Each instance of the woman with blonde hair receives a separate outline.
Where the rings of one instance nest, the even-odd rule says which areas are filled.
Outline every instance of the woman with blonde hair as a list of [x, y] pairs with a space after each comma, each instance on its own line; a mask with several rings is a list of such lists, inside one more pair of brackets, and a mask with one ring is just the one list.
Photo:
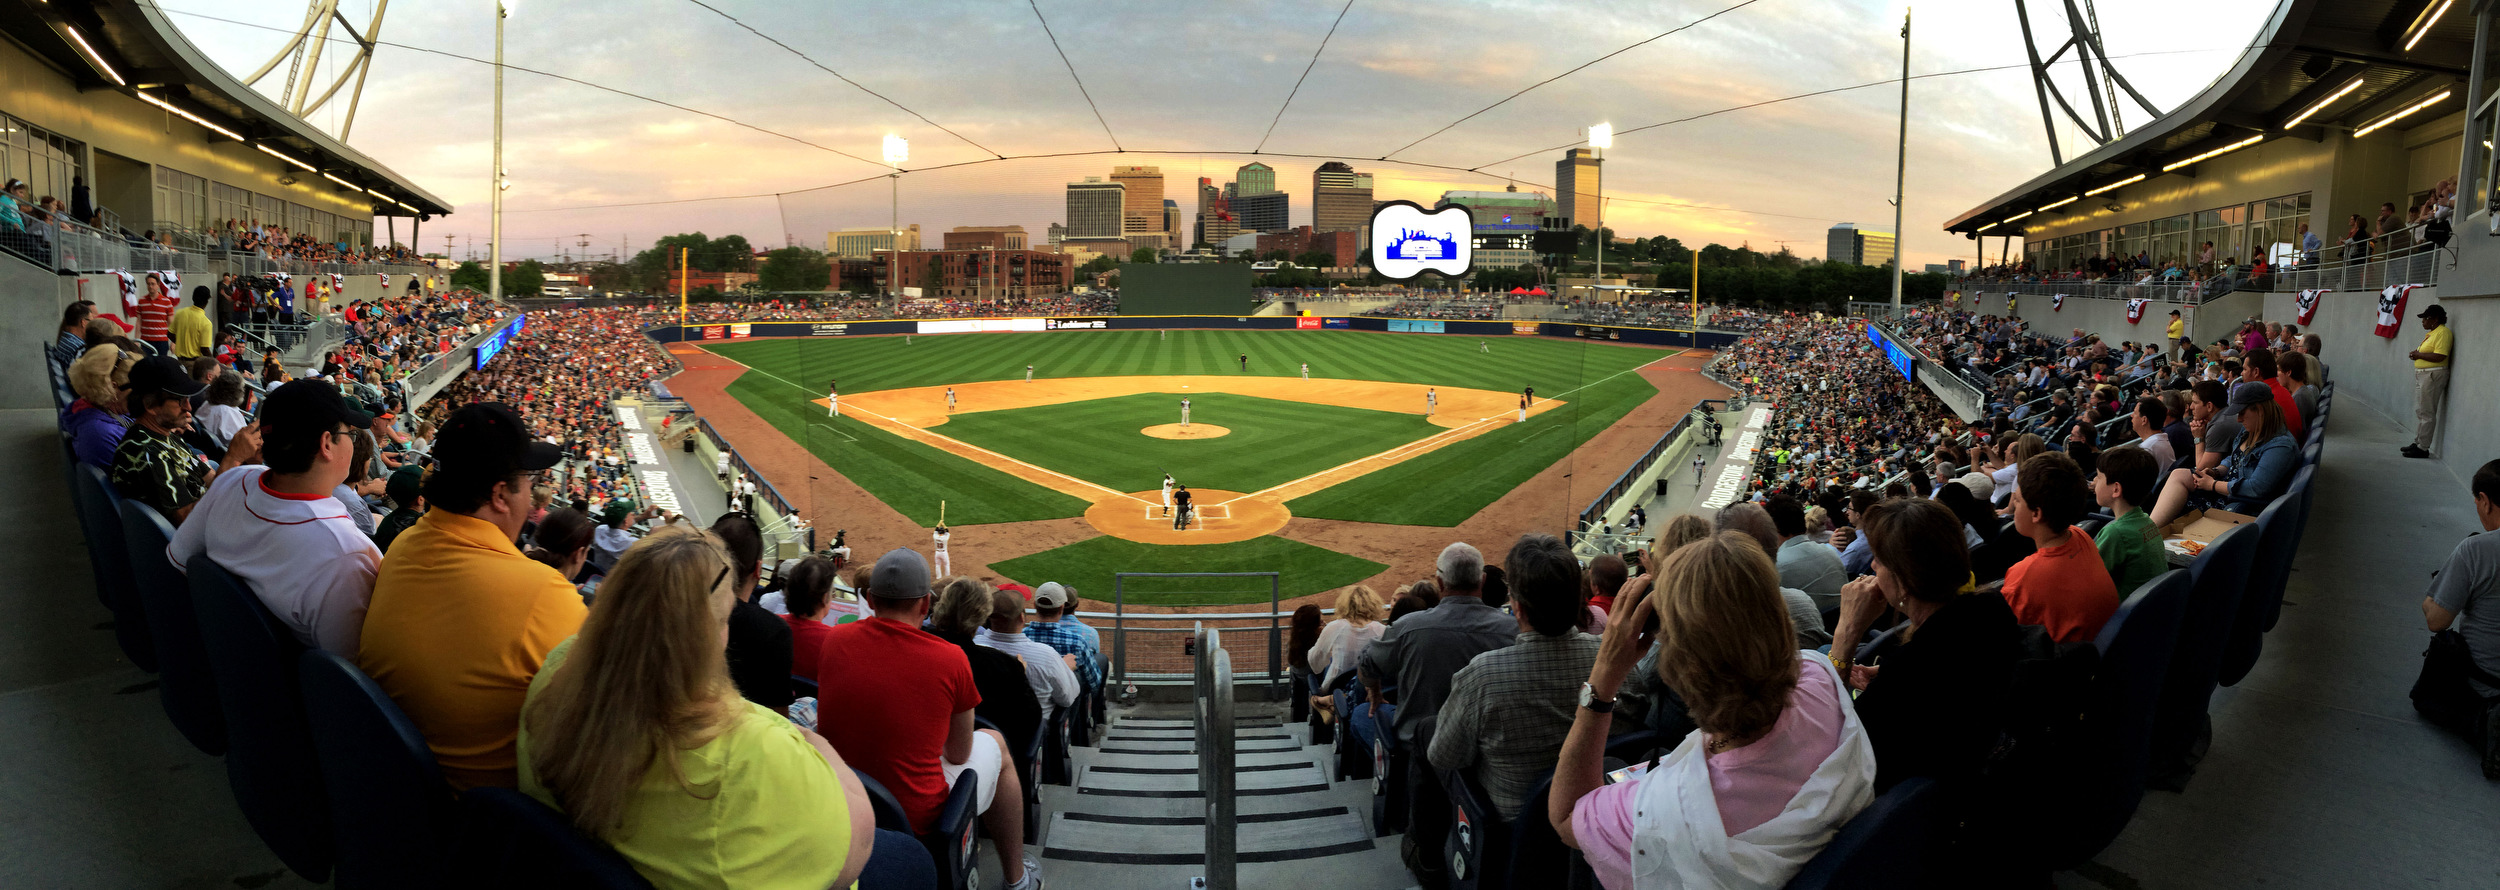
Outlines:
[[79, 462], [103, 469], [110, 469], [120, 440], [131, 423], [126, 403], [128, 376], [137, 359], [137, 354], [111, 345], [95, 345], [71, 364], [68, 374], [73, 392], [77, 397], [61, 420], [62, 428], [70, 433], [73, 451]]
[[[1604, 888], [1699, 886], [1727, 888], [1780, 888], [1874, 797], [1875, 757], [1839, 674], [1822, 655], [1798, 648], [1772, 559], [1752, 537], [1728, 531], [1669, 554], [1657, 573], [1627, 582], [1617, 605], [1628, 612], [1619, 632], [1606, 634], [1554, 773], [1546, 814], [1564, 842], [1582, 851]], [[1604, 752], [1614, 701], [1635, 664], [1654, 645], [1658, 648], [1657, 675], [1681, 696], [1699, 729], [1637, 780], [1604, 785]]]
[[613, 847], [658, 888], [740, 886], [814, 890], [848, 886], [860, 877], [874, 847], [881, 871], [928, 859], [915, 840], [896, 832], [875, 832], [866, 793], [825, 739], [742, 697], [731, 681], [724, 655], [738, 575], [722, 540], [710, 532], [670, 528], [648, 535], [618, 559], [579, 634], [553, 649], [528, 689], [518, 736], [520, 790], [566, 813], [573, 825]]

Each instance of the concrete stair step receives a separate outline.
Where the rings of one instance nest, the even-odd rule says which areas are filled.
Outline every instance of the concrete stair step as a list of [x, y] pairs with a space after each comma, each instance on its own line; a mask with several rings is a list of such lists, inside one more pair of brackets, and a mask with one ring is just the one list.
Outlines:
[[[1076, 785], [1079, 794], [1112, 797], [1202, 797], [1198, 770], [1192, 766], [1136, 767], [1090, 765], [1081, 768]], [[1242, 796], [1276, 795], [1326, 791], [1329, 787], [1328, 779], [1317, 764], [1306, 760], [1300, 763], [1238, 765], [1235, 778], [1237, 793]]]
[[[1044, 837], [1046, 859], [1133, 865], [1186, 865], [1205, 863], [1205, 822], [1203, 816], [1145, 816], [1061, 813], [1053, 816]], [[1374, 842], [1360, 819], [1344, 806], [1239, 816], [1236, 849], [1241, 862], [1250, 863], [1313, 859], [1374, 850]]]

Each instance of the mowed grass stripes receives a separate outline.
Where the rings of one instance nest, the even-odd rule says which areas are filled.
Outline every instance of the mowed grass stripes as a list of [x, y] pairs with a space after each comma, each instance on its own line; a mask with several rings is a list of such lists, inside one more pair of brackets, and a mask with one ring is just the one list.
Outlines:
[[[1081, 595], [1099, 604], [1113, 600], [1115, 572], [1221, 573], [1277, 571], [1280, 596], [1288, 599], [1341, 587], [1372, 577], [1388, 567], [1365, 559], [1274, 536], [1238, 542], [1202, 545], [1152, 545], [1105, 536], [990, 565], [1000, 576], [1033, 584], [1054, 581], [1074, 586]], [[1266, 604], [1271, 594], [1265, 578], [1130, 578], [1123, 595], [1127, 603], [1159, 605]]]
[[1225, 426], [1232, 433], [1215, 439], [1175, 440], [1142, 436], [1143, 427], [1177, 422], [1180, 396], [1153, 392], [1070, 404], [956, 414], [936, 432], [1122, 492], [1156, 490], [1167, 470], [1183, 485], [1252, 493], [1353, 461], [1443, 431], [1417, 415], [1215, 393], [1193, 396], [1193, 422]]
[[[850, 393], [973, 381], [1021, 379], [1030, 363], [1037, 378], [1140, 375], [1243, 374], [1290, 377], [1307, 361], [1315, 378], [1365, 379], [1512, 392], [1534, 385], [1540, 397], [1566, 399], [1562, 408], [1289, 503], [1296, 515], [1399, 524], [1454, 526], [1562, 457], [1656, 392], [1632, 370], [1672, 352], [1550, 338], [1479, 338], [1341, 331], [1062, 331], [1038, 333], [772, 340], [706, 345], [755, 369], [730, 387], [730, 393], [838, 471], [916, 521], [934, 525], [939, 501], [949, 501], [949, 521], [967, 524], [1081, 516], [1084, 502], [846, 418], [828, 419], [814, 402], [834, 379]], [[1143, 485], [1104, 484], [1127, 491], [1155, 487], [1159, 474]], [[1033, 446], [1026, 444], [1001, 452], [1022, 456]], [[1154, 442], [1130, 429], [1131, 444]]]

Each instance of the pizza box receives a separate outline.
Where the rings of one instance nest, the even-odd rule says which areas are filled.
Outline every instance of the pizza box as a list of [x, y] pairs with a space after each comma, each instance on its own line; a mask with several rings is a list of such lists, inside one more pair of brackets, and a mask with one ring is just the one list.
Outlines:
[[2223, 533], [2234, 527], [2255, 521], [2256, 517], [2223, 510], [2201, 510], [2190, 512], [2161, 528], [2165, 549], [2169, 551], [2174, 564], [2183, 564], [2186, 560], [2191, 560]]

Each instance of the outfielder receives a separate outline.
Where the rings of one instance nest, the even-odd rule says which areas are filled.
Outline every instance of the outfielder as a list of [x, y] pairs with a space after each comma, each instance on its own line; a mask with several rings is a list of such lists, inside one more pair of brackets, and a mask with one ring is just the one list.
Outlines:
[[1161, 485], [1161, 492], [1164, 515], [1171, 516], [1174, 503], [1173, 494], [1176, 482], [1170, 474], [1165, 473]]
[[1246, 373], [1247, 367], [1247, 356], [1245, 352], [1239, 358], [1241, 370]]
[[829, 382], [828, 400], [829, 410], [829, 417], [839, 417], [838, 400], [838, 380]]
[[1181, 418], [1180, 427], [1187, 428], [1190, 424], [1190, 409], [1191, 403], [1189, 399], [1185, 397], [1181, 402]]
[[1489, 345], [1486, 341], [1480, 340], [1479, 345], [1480, 354], [1489, 354]]
[[935, 574], [940, 578], [951, 574], [951, 563], [948, 545], [952, 530], [940, 523], [933, 531], [934, 549], [934, 557], [932, 561]]
[[1430, 417], [1435, 414], [1437, 407], [1437, 390], [1432, 388], [1428, 388], [1427, 393], [1427, 403], [1425, 416]]
[[957, 403], [956, 393], [951, 386], [946, 388], [945, 395], [948, 412], [955, 410]]
[[1310, 376], [1309, 366], [1307, 362], [1300, 363], [1300, 374], [1303, 381], [1308, 381]]

